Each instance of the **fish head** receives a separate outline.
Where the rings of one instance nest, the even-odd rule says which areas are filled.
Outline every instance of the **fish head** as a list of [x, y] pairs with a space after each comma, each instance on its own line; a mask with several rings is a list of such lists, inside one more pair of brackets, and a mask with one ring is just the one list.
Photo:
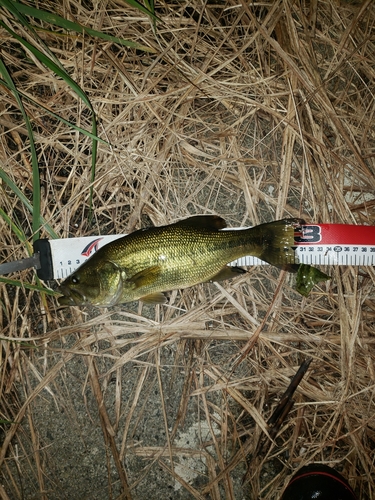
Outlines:
[[80, 306], [89, 304], [101, 307], [108, 307], [116, 304], [121, 294], [123, 286], [122, 274], [121, 270], [114, 262], [108, 261], [102, 261], [93, 266], [90, 258], [87, 262], [82, 265], [73, 273], [60, 285], [59, 291], [63, 296], [59, 300], [60, 305]]

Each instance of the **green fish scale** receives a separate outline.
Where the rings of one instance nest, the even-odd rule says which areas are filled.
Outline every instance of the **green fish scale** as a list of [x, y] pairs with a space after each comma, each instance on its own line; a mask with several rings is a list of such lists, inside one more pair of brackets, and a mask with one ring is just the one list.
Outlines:
[[99, 250], [60, 286], [68, 304], [90, 303], [101, 306], [108, 306], [140, 299], [148, 295], [179, 288], [185, 288], [215, 278], [229, 262], [247, 255], [252, 255], [280, 267], [285, 266], [294, 255], [292, 248], [294, 241], [294, 225], [301, 220], [297, 219], [281, 220], [243, 230], [218, 230], [226, 227], [223, 219], [213, 216], [197, 216], [172, 225], [137, 231], [110, 243]]
[[[122, 301], [129, 295], [134, 297], [130, 300], [159, 291], [176, 288], [185, 288], [210, 279], [214, 276], [229, 262], [248, 253], [259, 255], [261, 246], [253, 242], [251, 236], [253, 230], [229, 231], [215, 231], [190, 229], [170, 226], [165, 228], [152, 228], [142, 235], [142, 244], [139, 243], [140, 235], [135, 233], [113, 243], [106, 256], [118, 265], [123, 271], [126, 280], [123, 284]], [[149, 283], [136, 289], [131, 278], [141, 272], [145, 271], [144, 281], [147, 281], [147, 269], [152, 269], [156, 266], [160, 267], [160, 272], [156, 279]]]

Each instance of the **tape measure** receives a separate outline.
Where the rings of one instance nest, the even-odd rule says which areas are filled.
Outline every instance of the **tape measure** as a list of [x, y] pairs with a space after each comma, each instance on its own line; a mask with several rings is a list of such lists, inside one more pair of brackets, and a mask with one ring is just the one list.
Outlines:
[[[375, 265], [375, 226], [363, 226], [339, 224], [313, 224], [301, 226], [301, 231], [295, 233], [295, 246], [291, 248], [295, 249], [296, 262], [312, 265], [341, 265], [364, 266], [371, 266]], [[236, 265], [252, 265], [264, 263], [258, 259], [244, 257], [236, 261]]]
[[[295, 262], [313, 265], [337, 265], [370, 266], [375, 265], [375, 226], [363, 226], [339, 224], [310, 224], [302, 226], [296, 230], [294, 238]], [[111, 235], [107, 236], [93, 236], [50, 240], [44, 239], [34, 242], [34, 249], [40, 261], [39, 266], [35, 266], [39, 277], [44, 280], [57, 279], [64, 279], [73, 272], [95, 252], [104, 245], [126, 235]], [[236, 266], [246, 266], [267, 265], [264, 261], [251, 256], [247, 256], [229, 263]]]

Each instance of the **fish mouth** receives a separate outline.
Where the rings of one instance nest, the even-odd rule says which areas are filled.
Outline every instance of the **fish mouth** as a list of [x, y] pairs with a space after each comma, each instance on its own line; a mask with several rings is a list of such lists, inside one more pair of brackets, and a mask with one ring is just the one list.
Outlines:
[[63, 296], [58, 299], [60, 305], [66, 305], [70, 306], [77, 305], [83, 305], [87, 303], [87, 299], [85, 295], [81, 292], [77, 290], [72, 290], [66, 285], [63, 284], [56, 290], [63, 295]]

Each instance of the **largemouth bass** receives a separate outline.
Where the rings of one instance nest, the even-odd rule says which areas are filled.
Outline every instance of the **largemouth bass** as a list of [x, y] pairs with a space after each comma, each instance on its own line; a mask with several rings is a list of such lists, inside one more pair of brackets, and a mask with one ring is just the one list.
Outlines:
[[60, 291], [64, 296], [60, 300], [60, 304], [71, 305], [82, 305], [89, 304], [105, 307], [137, 300], [141, 300], [148, 303], [164, 303], [166, 299], [164, 292], [174, 289], [183, 289], [206, 281], [216, 281], [233, 277], [246, 271], [238, 267], [226, 266], [229, 262], [247, 255], [252, 255], [282, 269], [295, 270], [295, 257], [293, 248], [295, 228], [305, 222], [300, 219], [286, 219], [259, 225], [249, 229], [220, 231], [227, 226], [222, 217], [210, 216], [194, 216], [171, 225], [142, 229], [114, 241], [102, 247], [61, 284]]

